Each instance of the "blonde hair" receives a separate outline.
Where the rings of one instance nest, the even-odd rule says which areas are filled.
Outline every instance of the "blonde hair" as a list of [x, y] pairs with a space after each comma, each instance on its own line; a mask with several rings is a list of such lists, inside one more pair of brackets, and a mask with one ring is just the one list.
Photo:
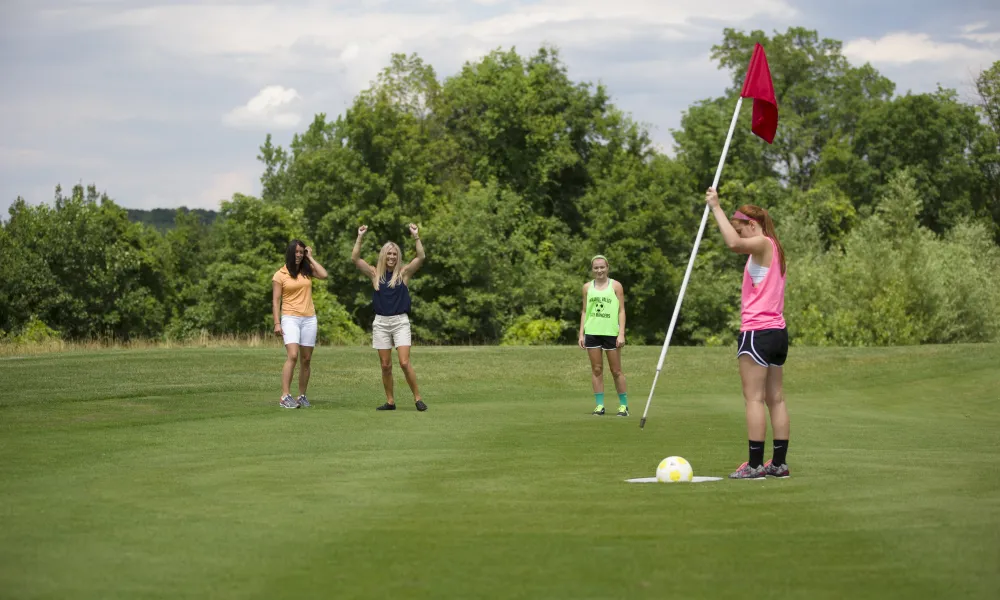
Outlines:
[[596, 260], [600, 259], [604, 260], [609, 271], [610, 271], [610, 263], [606, 257], [603, 255], [599, 254], [594, 256], [591, 260], [591, 268], [593, 268], [593, 262]]
[[392, 242], [386, 242], [383, 246], [380, 251], [375, 270], [375, 276], [373, 279], [373, 287], [377, 291], [381, 282], [385, 281], [387, 255], [390, 249], [395, 249], [397, 256], [397, 263], [395, 269], [393, 270], [391, 279], [387, 282], [390, 287], [394, 288], [401, 283], [403, 279], [402, 274], [403, 268], [402, 264], [403, 260], [402, 253], [399, 246]]

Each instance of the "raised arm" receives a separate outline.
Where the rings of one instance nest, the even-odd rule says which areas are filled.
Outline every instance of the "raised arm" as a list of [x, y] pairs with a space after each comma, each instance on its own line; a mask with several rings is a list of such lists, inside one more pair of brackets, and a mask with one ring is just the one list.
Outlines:
[[306, 254], [306, 258], [309, 262], [312, 268], [313, 274], [315, 277], [322, 280], [328, 278], [328, 273], [325, 268], [316, 261], [313, 256], [311, 247], [307, 246], [305, 250]]
[[585, 336], [584, 331], [586, 319], [587, 305], [587, 293], [589, 282], [583, 285], [582, 290], [582, 303], [578, 342], [580, 348], [585, 348]]
[[420, 239], [418, 231], [418, 227], [411, 222], [408, 226], [412, 237], [415, 241], [416, 249], [416, 255], [406, 266], [403, 273], [404, 283], [408, 283], [409, 279], [422, 265], [425, 259], [425, 252]]
[[742, 238], [732, 225], [729, 218], [719, 205], [718, 192], [713, 188], [709, 188], [706, 192], [706, 201], [710, 206], [725, 243], [731, 251], [741, 254], [753, 254], [757, 256], [763, 255], [769, 247], [769, 243], [765, 237], [761, 236], [750, 238]]
[[362, 242], [364, 234], [367, 232], [367, 226], [363, 225], [358, 228], [358, 236], [352, 251], [351, 259], [358, 269], [367, 276], [373, 278], [374, 276], [374, 268], [363, 259], [360, 256]]

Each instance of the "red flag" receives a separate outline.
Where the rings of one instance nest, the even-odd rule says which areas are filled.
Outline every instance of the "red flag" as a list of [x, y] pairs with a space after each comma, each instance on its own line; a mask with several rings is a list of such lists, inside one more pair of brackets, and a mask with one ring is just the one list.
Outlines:
[[742, 98], [754, 98], [752, 116], [752, 132], [769, 143], [773, 142], [778, 123], [778, 110], [771, 76], [764, 49], [760, 44], [756, 42], [741, 93]]

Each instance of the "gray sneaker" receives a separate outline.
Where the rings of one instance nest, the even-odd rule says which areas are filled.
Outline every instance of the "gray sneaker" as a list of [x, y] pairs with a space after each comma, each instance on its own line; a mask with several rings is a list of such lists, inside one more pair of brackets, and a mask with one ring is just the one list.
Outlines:
[[786, 478], [791, 476], [787, 464], [775, 465], [773, 464], [772, 460], [768, 460], [764, 465], [765, 475], [778, 478]]
[[295, 409], [299, 407], [299, 403], [289, 394], [282, 397], [279, 402], [279, 406], [283, 408], [290, 409]]
[[748, 462], [745, 462], [734, 472], [729, 475], [729, 479], [765, 479], [765, 470], [763, 465], [755, 468], [749, 466]]
[[311, 405], [308, 401], [306, 395], [302, 394], [297, 398], [297, 402], [299, 407], [310, 407]]

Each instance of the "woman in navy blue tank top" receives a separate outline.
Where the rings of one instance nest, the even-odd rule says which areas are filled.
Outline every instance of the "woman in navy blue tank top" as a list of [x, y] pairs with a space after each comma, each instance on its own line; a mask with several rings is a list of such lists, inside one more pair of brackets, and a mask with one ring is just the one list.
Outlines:
[[424, 262], [425, 255], [416, 224], [411, 223], [408, 227], [416, 247], [416, 257], [405, 266], [401, 266], [402, 256], [399, 246], [392, 242], [387, 242], [382, 246], [375, 268], [367, 263], [360, 255], [363, 238], [368, 229], [366, 225], [359, 226], [357, 239], [352, 252], [352, 260], [359, 270], [371, 279], [373, 287], [373, 307], [375, 314], [372, 346], [378, 351], [386, 400], [377, 410], [395, 410], [391, 354], [392, 348], [396, 348], [400, 367], [413, 394], [417, 411], [425, 411], [427, 407], [420, 394], [414, 370], [410, 363], [411, 332], [408, 314], [412, 305], [407, 284], [410, 278]]

